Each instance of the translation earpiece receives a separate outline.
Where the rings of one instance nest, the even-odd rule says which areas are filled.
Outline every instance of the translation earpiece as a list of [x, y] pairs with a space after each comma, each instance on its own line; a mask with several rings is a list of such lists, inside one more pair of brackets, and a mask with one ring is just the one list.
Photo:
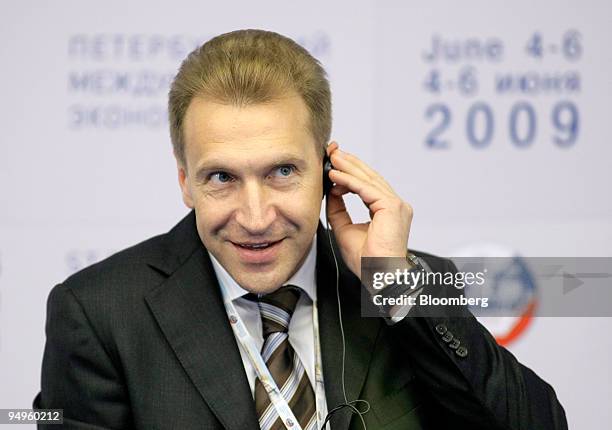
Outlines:
[[328, 155], [326, 153], [323, 160], [323, 199], [327, 195], [332, 188], [333, 187], [333, 183], [329, 177], [329, 172], [334, 168]]

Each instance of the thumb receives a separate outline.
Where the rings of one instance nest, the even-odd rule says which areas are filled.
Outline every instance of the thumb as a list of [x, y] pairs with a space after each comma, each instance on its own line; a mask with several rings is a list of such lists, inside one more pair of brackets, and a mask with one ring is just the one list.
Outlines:
[[331, 192], [327, 194], [326, 203], [326, 210], [328, 219], [331, 226], [334, 231], [337, 232], [345, 226], [353, 224], [352, 220], [348, 212], [342, 195], [335, 195]]

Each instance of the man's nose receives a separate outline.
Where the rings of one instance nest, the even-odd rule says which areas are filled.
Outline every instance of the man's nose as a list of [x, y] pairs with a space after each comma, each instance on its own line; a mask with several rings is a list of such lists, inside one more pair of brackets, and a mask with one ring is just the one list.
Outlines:
[[236, 221], [251, 235], [265, 234], [276, 218], [276, 211], [271, 201], [270, 193], [260, 183], [254, 182], [246, 182], [239, 197], [240, 201], [238, 203], [239, 208], [236, 215]]

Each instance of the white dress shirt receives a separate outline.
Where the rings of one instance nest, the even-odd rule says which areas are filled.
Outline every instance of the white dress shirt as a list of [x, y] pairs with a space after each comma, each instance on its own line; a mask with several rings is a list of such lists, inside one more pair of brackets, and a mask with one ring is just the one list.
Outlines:
[[[313, 304], [317, 297], [316, 286], [316, 278], [317, 236], [315, 232], [309, 252], [301, 266], [292, 277], [282, 285], [298, 285], [303, 291], [298, 301], [288, 329], [288, 339], [303, 364], [314, 391], [315, 387], [315, 355], [312, 310]], [[242, 288], [216, 259], [213, 255], [209, 253], [218, 281], [226, 290], [232, 302], [253, 339], [257, 348], [261, 351], [264, 341], [262, 333], [262, 324], [258, 304], [243, 297], [248, 291]], [[242, 345], [238, 342], [239, 350], [253, 397], [256, 377], [256, 373]], [[327, 414], [327, 410], [321, 411], [323, 419]]]

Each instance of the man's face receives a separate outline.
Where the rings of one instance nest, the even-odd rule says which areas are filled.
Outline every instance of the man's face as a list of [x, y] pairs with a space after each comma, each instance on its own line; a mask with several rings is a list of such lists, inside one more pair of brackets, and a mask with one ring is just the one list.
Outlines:
[[293, 275], [306, 256], [318, 225], [322, 198], [322, 157], [318, 153], [314, 138], [308, 129], [309, 111], [300, 96], [292, 94], [275, 102], [242, 107], [221, 104], [198, 97], [194, 98], [188, 108], [184, 120], [184, 133], [186, 170], [178, 161], [179, 179], [185, 204], [191, 208], [195, 208], [198, 233], [204, 245], [243, 288], [255, 293], [272, 292]]

